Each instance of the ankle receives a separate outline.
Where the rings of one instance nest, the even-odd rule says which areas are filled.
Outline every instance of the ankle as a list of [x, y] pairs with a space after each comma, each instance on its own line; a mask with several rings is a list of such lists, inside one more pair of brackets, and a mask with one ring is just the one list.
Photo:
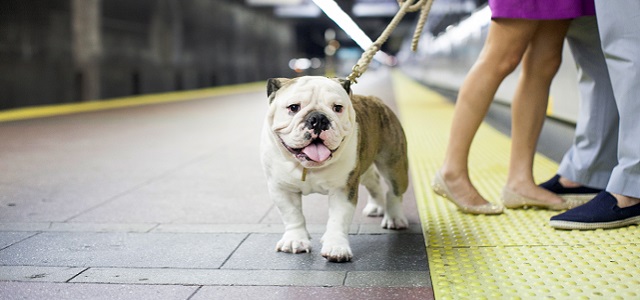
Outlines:
[[516, 187], [525, 185], [527, 186], [531, 186], [535, 185], [535, 183], [532, 178], [508, 178], [505, 185], [508, 187]]
[[561, 176], [559, 180], [560, 184], [565, 188], [575, 188], [583, 186], [581, 184], [570, 180], [565, 177], [563, 177]]
[[534, 180], [532, 176], [509, 176], [506, 181], [505, 186], [513, 191], [528, 190], [526, 189], [530, 190], [536, 187], [537, 187], [537, 185]]
[[439, 171], [444, 180], [449, 181], [456, 181], [462, 179], [468, 179], [468, 170], [464, 169], [456, 169], [446, 168], [442, 167]]
[[616, 198], [618, 203], [618, 207], [622, 208], [629, 207], [635, 205], [640, 204], [640, 198], [630, 197], [618, 194], [611, 193]]

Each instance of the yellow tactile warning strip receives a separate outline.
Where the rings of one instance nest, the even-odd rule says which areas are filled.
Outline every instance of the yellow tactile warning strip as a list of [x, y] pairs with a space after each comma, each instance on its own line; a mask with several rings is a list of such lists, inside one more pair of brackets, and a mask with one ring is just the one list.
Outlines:
[[[428, 259], [436, 299], [640, 299], [640, 228], [633, 226], [614, 230], [572, 231], [554, 230], [548, 226], [549, 218], [558, 213], [544, 210], [506, 210], [504, 214], [496, 216], [469, 215], [458, 212], [454, 206], [431, 192], [430, 181], [443, 159], [453, 112], [453, 105], [437, 94], [399, 73], [394, 73], [394, 88], [397, 102], [408, 139], [411, 173], [426, 243]], [[480, 129], [472, 147], [470, 159], [472, 180], [484, 196], [497, 203], [507, 173], [510, 139], [484, 123]], [[535, 178], [544, 180], [554, 175], [558, 165], [539, 154], [535, 160]]]
[[11, 121], [77, 113], [129, 107], [153, 104], [191, 100], [223, 95], [235, 93], [264, 90], [265, 82], [251, 83], [234, 85], [217, 87], [195, 90], [161, 93], [101, 100], [96, 101], [40, 106], [22, 108], [0, 111], [0, 122]]

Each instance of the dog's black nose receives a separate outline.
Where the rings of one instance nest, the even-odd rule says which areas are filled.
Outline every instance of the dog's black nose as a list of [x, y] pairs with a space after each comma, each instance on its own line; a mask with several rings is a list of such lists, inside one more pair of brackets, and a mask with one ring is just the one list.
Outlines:
[[330, 127], [330, 120], [323, 114], [319, 112], [311, 112], [307, 117], [305, 123], [305, 127], [313, 130], [315, 134], [320, 134], [321, 131], [328, 130]]

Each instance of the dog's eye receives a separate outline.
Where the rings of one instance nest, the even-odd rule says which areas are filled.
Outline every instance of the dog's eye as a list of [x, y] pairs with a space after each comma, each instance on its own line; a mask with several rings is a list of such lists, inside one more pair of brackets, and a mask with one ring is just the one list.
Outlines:
[[341, 113], [343, 109], [343, 106], [341, 105], [334, 105], [333, 110], [337, 113]]
[[299, 111], [300, 109], [300, 105], [298, 104], [292, 104], [288, 106], [289, 111], [295, 113]]

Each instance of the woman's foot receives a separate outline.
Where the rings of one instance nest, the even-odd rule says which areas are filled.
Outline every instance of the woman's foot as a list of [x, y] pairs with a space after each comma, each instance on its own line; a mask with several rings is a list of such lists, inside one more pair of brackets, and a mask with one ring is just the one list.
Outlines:
[[519, 181], [521, 182], [512, 181], [514, 182], [507, 181], [507, 183], [505, 186], [505, 190], [508, 190], [525, 198], [534, 199], [538, 202], [545, 204], [554, 205], [560, 204], [564, 202], [563, 198], [537, 185], [533, 182], [527, 182]]
[[489, 202], [482, 197], [471, 183], [467, 175], [458, 176], [446, 173], [447, 172], [438, 171], [435, 175], [432, 184], [432, 188], [435, 193], [447, 199], [457, 206], [462, 212], [473, 214], [499, 214], [503, 212], [503, 207]]
[[502, 200], [505, 206], [512, 209], [534, 207], [553, 210], [566, 210], [581, 205], [583, 202], [571, 199], [564, 199], [561, 197], [540, 186], [535, 185], [532, 181], [526, 180], [512, 180], [507, 182], [502, 194]]

